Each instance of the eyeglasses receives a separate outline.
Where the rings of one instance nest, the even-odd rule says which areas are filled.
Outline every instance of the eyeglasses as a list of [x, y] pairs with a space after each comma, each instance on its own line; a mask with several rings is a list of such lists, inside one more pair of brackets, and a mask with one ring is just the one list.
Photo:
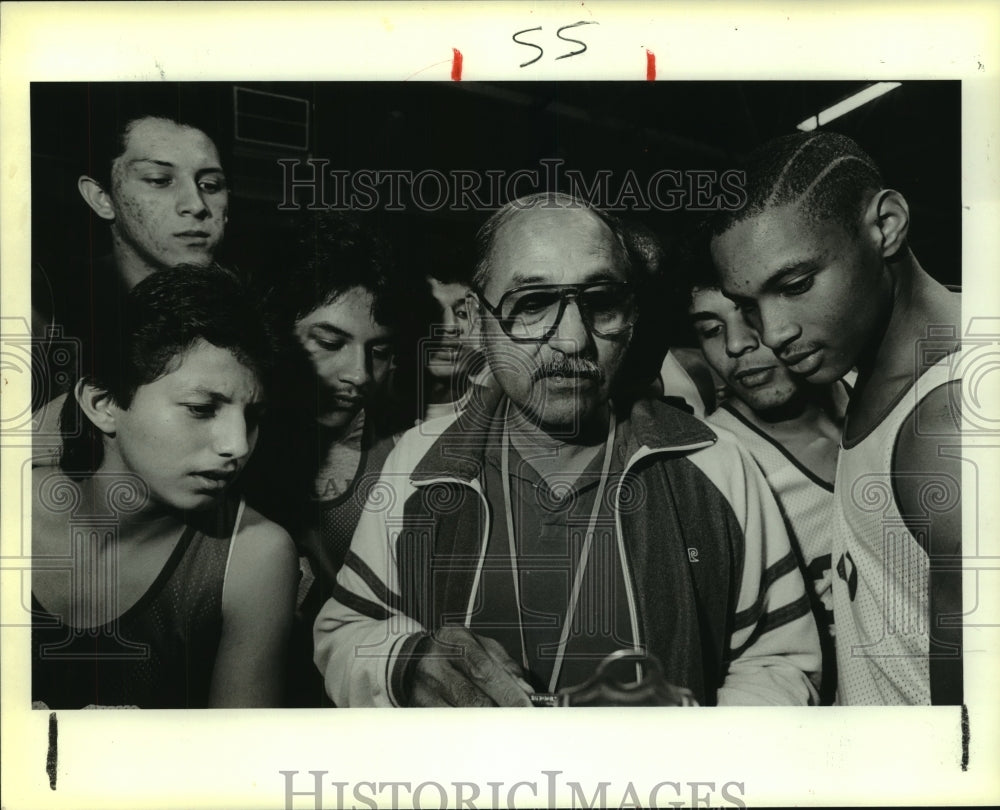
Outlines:
[[598, 282], [579, 284], [530, 284], [505, 292], [495, 307], [478, 292], [475, 296], [495, 318], [506, 335], [515, 342], [546, 342], [554, 335], [560, 324], [569, 301], [575, 300], [584, 323], [591, 333], [600, 337], [613, 337], [626, 331], [636, 322], [637, 310], [634, 293], [627, 282]]

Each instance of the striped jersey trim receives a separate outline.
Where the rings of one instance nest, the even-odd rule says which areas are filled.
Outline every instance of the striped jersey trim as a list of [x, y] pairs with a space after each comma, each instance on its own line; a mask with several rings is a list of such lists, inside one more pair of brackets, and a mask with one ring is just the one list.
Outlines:
[[825, 490], [832, 493], [834, 489], [834, 484], [822, 478], [807, 467], [784, 446], [753, 423], [737, 410], [730, 403], [726, 402], [719, 407], [745, 427], [770, 445], [782, 455], [800, 472], [813, 483]]

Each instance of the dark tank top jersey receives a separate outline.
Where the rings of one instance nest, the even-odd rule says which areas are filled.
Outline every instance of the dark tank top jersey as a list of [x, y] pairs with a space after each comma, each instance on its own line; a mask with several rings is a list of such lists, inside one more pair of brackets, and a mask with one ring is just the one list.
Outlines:
[[313, 528], [297, 538], [301, 554], [309, 559], [316, 581], [303, 606], [303, 610], [312, 620], [332, 593], [336, 577], [343, 564], [362, 513], [370, 495], [379, 479], [384, 462], [395, 445], [391, 436], [377, 438], [367, 430], [362, 445], [362, 453], [357, 473], [345, 492], [330, 501], [311, 503], [315, 521]]
[[310, 502], [307, 507], [312, 521], [295, 537], [299, 553], [307, 558], [315, 579], [299, 606], [298, 617], [292, 632], [286, 677], [286, 703], [293, 707], [328, 707], [333, 705], [326, 695], [322, 677], [313, 663], [312, 626], [322, 606], [332, 595], [337, 575], [345, 560], [356, 528], [369, 497], [379, 478], [382, 467], [394, 444], [392, 436], [377, 438], [367, 426], [362, 444], [362, 455], [356, 475], [344, 493], [327, 502]]
[[32, 597], [32, 701], [43, 701], [50, 709], [76, 709], [90, 705], [150, 708], [199, 708], [207, 706], [214, 663], [221, 634], [222, 616], [222, 594], [231, 542], [233, 509], [229, 509], [229, 519], [219, 518], [230, 529], [211, 536], [188, 525], [160, 574], [136, 603], [115, 620], [98, 628], [76, 629], [66, 625]]

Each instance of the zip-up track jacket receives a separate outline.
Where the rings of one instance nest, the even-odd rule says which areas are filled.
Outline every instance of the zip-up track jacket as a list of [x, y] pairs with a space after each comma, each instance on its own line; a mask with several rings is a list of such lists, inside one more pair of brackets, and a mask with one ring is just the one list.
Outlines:
[[[621, 416], [617, 431], [626, 431], [627, 463], [614, 503], [616, 546], [624, 572], [633, 644], [658, 656], [669, 682], [691, 689], [701, 704], [737, 705], [806, 704], [814, 702], [820, 664], [818, 637], [803, 583], [778, 506], [758, 468], [733, 437], [663, 403], [640, 400]], [[398, 706], [405, 700], [404, 676], [412, 669], [413, 649], [423, 636], [445, 625], [470, 625], [493, 519], [503, 519], [502, 493], [483, 492], [483, 465], [487, 442], [496, 435], [504, 404], [493, 397], [457, 415], [427, 422], [405, 434], [391, 454], [368, 500], [331, 599], [323, 607], [314, 626], [315, 662], [324, 676], [327, 692], [338, 706]]]

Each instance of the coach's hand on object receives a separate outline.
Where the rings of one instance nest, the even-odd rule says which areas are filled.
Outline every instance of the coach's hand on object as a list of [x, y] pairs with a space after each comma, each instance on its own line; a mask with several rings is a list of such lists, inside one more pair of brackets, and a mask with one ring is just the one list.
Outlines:
[[[605, 657], [590, 678], [581, 685], [561, 690], [558, 696], [560, 706], [699, 706], [691, 690], [671, 684], [665, 679], [661, 663], [653, 654], [637, 649], [621, 649]], [[641, 679], [635, 681], [635, 664], [640, 664], [643, 672]]]
[[523, 677], [521, 668], [494, 639], [475, 635], [466, 628], [442, 628], [421, 641], [417, 649], [418, 657], [409, 677], [409, 705], [419, 707], [462, 706], [532, 706], [529, 696], [533, 691]]

